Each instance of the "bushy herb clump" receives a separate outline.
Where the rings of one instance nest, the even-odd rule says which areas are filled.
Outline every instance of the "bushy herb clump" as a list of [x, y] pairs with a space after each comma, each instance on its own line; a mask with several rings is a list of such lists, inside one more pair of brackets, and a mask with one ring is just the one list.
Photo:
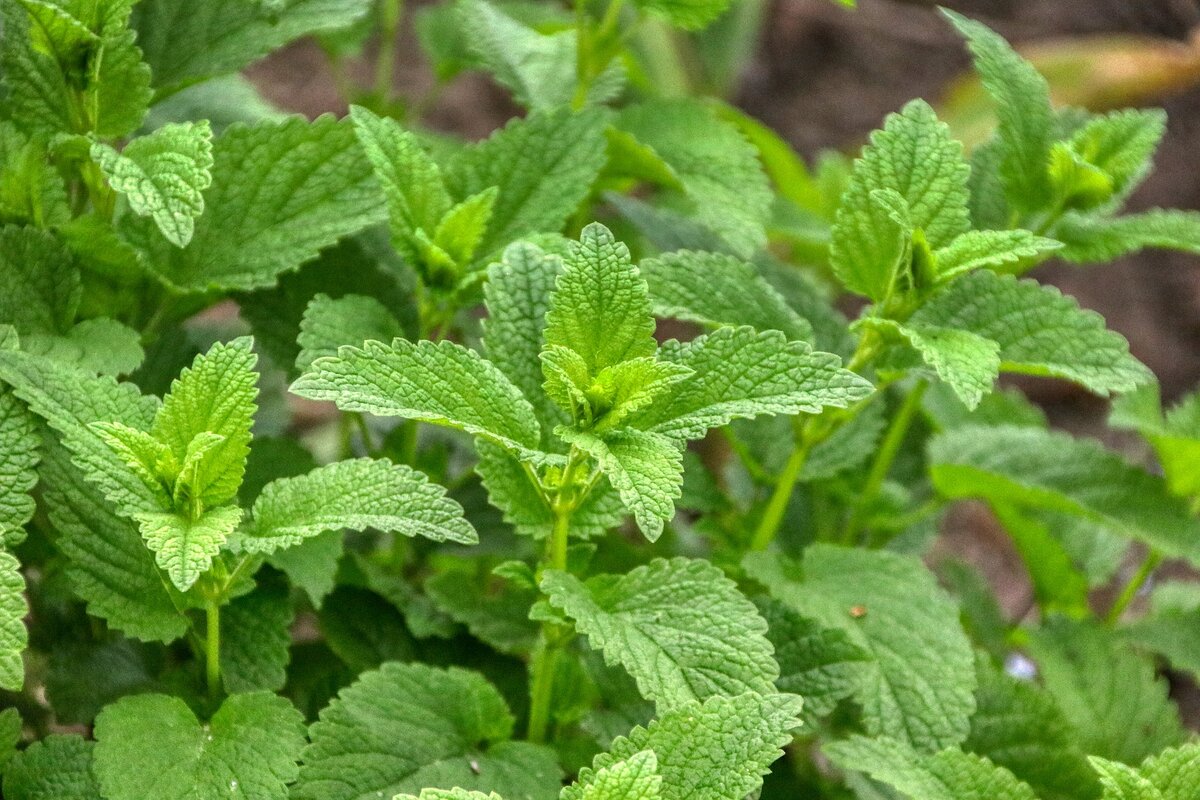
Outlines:
[[[668, 88], [689, 47], [716, 87], [747, 20], [724, 0], [621, 0], [577, 6], [461, 0], [421, 8], [416, 27], [442, 84], [466, 69], [487, 71], [528, 112], [478, 144], [432, 135], [390, 86], [400, 5], [381, 0], [0, 0], [0, 688], [0, 774], [10, 800], [372, 800], [736, 800], [761, 797], [1065, 800], [1192, 800], [1200, 795], [1200, 756], [1162, 673], [1200, 677], [1200, 593], [1193, 582], [1159, 583], [1145, 615], [1125, 613], [1163, 560], [1200, 566], [1200, 393], [1163, 411], [1154, 377], [1100, 317], [1024, 274], [1050, 257], [1091, 264], [1151, 246], [1200, 252], [1200, 217], [1187, 211], [1120, 212], [1149, 168], [1165, 124], [1159, 111], [1090, 112], [1052, 107], [1046, 81], [991, 30], [951, 12], [996, 108], [996, 134], [969, 154], [923, 100], [889, 116], [854, 161], [831, 154], [813, 172], [768, 128], [717, 100]], [[296, 37], [317, 34], [336, 66], [379, 29], [376, 82], [350, 91], [350, 115], [307, 121], [272, 109], [236, 71]], [[1030, 607], [1019, 619], [1004, 615], [981, 575], [958, 561], [926, 566], [945, 509], [968, 498], [990, 507], [1029, 574]], [[1151, 471], [1092, 441], [1056, 432], [1021, 394], [995, 386], [1005, 372], [1068, 380], [1113, 401], [1112, 425], [1142, 436], [1158, 467]], [[834, 308], [844, 293], [868, 303], [852, 322]]]

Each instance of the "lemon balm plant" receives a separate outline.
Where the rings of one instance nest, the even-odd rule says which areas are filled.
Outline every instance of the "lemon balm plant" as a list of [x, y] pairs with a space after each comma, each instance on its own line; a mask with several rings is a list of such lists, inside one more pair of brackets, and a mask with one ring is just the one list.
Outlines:
[[[1200, 593], [1186, 580], [1151, 582], [1165, 563], [1200, 565], [1200, 394], [1164, 406], [1153, 376], [1096, 314], [1024, 274], [1051, 257], [1089, 264], [1152, 246], [1200, 252], [1200, 216], [1170, 209], [1123, 215], [1164, 131], [1160, 112], [1055, 109], [1044, 80], [993, 31], [949, 11], [996, 106], [996, 134], [968, 154], [923, 100], [890, 114], [854, 160], [830, 155], [813, 171], [763, 125], [693, 87], [681, 65], [736, 60], [738, 7], [716, 0], [530, 4], [461, 0], [420, 8], [415, 25], [440, 87], [465, 70], [485, 71], [527, 112], [477, 144], [430, 133], [420, 119], [431, 98], [405, 97], [391, 82], [403, 8], [394, 0], [0, 0], [0, 535], [0, 786], [14, 800], [244, 799], [256, 800], [734, 800], [775, 797], [1054, 800], [1187, 800], [1200, 794], [1200, 753], [1170, 689], [1200, 679]], [[304, 35], [316, 35], [343, 84], [350, 113], [308, 121], [274, 110], [236, 71]], [[984, 578], [964, 562], [930, 558], [944, 510], [963, 499], [987, 506], [1024, 566], [1031, 600], [1025, 614], [1007, 615]], [[1038, 409], [996, 380], [1005, 372], [1068, 380], [1113, 401], [1111, 424], [1145, 440], [1146, 464], [1051, 429]], [[371, 52], [373, 80], [357, 87], [344, 64]], [[842, 294], [866, 300], [853, 322], [835, 309]]]

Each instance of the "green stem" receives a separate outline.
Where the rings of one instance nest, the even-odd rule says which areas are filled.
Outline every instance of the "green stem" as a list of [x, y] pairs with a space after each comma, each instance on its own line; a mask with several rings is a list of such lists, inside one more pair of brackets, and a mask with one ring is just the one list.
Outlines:
[[[562, 638], [554, 624], [547, 622], [542, 625], [539, 645], [531, 668], [533, 681], [530, 691], [530, 708], [527, 735], [527, 740], [536, 743], [544, 742], [549, 725], [553, 694], [554, 675], [560, 653]], [[565, 570], [567, 566], [567, 548], [569, 531], [570, 511], [555, 503], [555, 523], [547, 549], [546, 565], [552, 569]]]
[[911, 425], [920, 409], [923, 396], [929, 385], [923, 380], [917, 383], [909, 393], [893, 419], [872, 464], [854, 510], [843, 531], [841, 539], [845, 544], [853, 543], [858, 535], [865, 520], [865, 513], [878, 495], [887, 476], [898, 454]]
[[400, 20], [403, 12], [403, 0], [385, 0], [379, 7], [380, 21], [380, 41], [375, 66], [375, 80], [374, 91], [380, 105], [380, 110], [386, 111], [386, 105], [392, 95], [392, 88], [395, 66], [396, 46]]
[[373, 442], [368, 425], [363, 414], [359, 412], [352, 412], [352, 418], [359, 432], [363, 445], [364, 452], [370, 457], [374, 458], [378, 456], [378, 451]]
[[797, 444], [776, 481], [772, 495], [751, 540], [750, 547], [751, 551], [761, 551], [766, 549], [774, 539], [778, 532], [792, 494], [801, 474], [809, 453], [814, 443], [812, 438], [804, 435], [804, 426], [797, 427]]
[[1151, 548], [1137, 571], [1125, 586], [1109, 610], [1106, 616], [1107, 625], [1114, 626], [1153, 573], [1161, 563], [1163, 559], [1163, 554], [1156, 550]]
[[220, 606], [217, 600], [213, 599], [206, 602], [206, 618], [207, 626], [205, 643], [206, 661], [206, 679], [209, 696], [213, 701], [219, 699], [221, 689], [220, 666]]

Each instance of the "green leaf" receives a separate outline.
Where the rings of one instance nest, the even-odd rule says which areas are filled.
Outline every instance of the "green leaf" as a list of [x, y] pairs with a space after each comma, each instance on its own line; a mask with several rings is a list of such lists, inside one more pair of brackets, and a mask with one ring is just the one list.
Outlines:
[[305, 540], [297, 546], [276, 552], [268, 557], [267, 563], [285, 573], [294, 586], [306, 593], [315, 608], [320, 608], [325, 598], [334, 588], [338, 566], [344, 549], [343, 537], [339, 531], [325, 533]]
[[1066, 245], [1060, 254], [1064, 259], [1079, 263], [1092, 263], [1105, 262], [1149, 248], [1159, 248], [1200, 255], [1200, 212], [1175, 210], [1152, 209], [1145, 212], [1109, 218], [1068, 214], [1053, 228], [1053, 236]]
[[697, 30], [706, 27], [720, 17], [731, 6], [731, 0], [636, 0], [636, 5], [668, 21], [674, 26], [688, 30]]
[[780, 330], [790, 339], [812, 341], [812, 326], [789, 307], [783, 296], [761, 277], [753, 265], [724, 254], [693, 251], [678, 251], [640, 262], [639, 269], [648, 286], [654, 312], [659, 317], [670, 317], [714, 327], [726, 325], [749, 326], [761, 331]]
[[1151, 444], [1159, 461], [1168, 485], [1174, 493], [1187, 497], [1200, 497], [1200, 474], [1193, 467], [1200, 455], [1200, 390], [1183, 398], [1164, 415], [1161, 405], [1160, 390], [1156, 384], [1147, 384], [1136, 391], [1122, 396], [1114, 402], [1109, 422], [1110, 426], [1136, 430]]
[[505, 249], [502, 259], [489, 267], [484, 292], [488, 315], [484, 321], [482, 343], [485, 354], [533, 404], [543, 431], [542, 446], [548, 449], [550, 445], [550, 432], [567, 418], [546, 396], [542, 386], [544, 379], [539, 359], [547, 314], [556, 280], [563, 269], [562, 259], [545, 252], [533, 244], [518, 242]]
[[9, 389], [0, 388], [0, 541], [10, 545], [23, 536], [22, 527], [34, 516], [35, 502], [30, 492], [37, 482], [38, 447], [39, 443], [34, 418]]
[[252, 351], [252, 340], [247, 336], [227, 342], [214, 344], [206, 354], [197, 356], [190, 367], [184, 369], [172, 384], [149, 432], [168, 446], [181, 467], [188, 462], [189, 451], [197, 435], [209, 433], [223, 437], [207, 450], [188, 481], [189, 494], [207, 507], [222, 504], [235, 498], [244, 474], [257, 398], [257, 357]]
[[1169, 746], [1179, 744], [1186, 735], [1180, 721], [1178, 710], [1169, 698], [1167, 683], [1157, 676], [1153, 664], [1128, 647], [1119, 637], [1093, 623], [1074, 623], [1056, 617], [1036, 632], [1031, 643], [1031, 653], [1037, 662], [1042, 681], [1077, 732], [1083, 752], [1132, 764]]
[[465, 198], [495, 186], [499, 190], [487, 235], [478, 249], [481, 254], [491, 253], [528, 234], [557, 232], [585, 199], [605, 162], [604, 129], [605, 115], [597, 109], [574, 113], [562, 108], [534, 112], [523, 119], [514, 119], [487, 140], [463, 149], [448, 165], [445, 182], [455, 196]]
[[461, 0], [457, 4], [458, 24], [466, 45], [479, 64], [500, 84], [509, 90], [517, 103], [531, 110], [548, 109], [571, 105], [576, 91], [577, 34], [573, 29], [545, 34], [515, 19], [485, 0]]
[[98, 378], [54, 362], [13, 351], [0, 351], [0, 379], [12, 386], [14, 394], [58, 433], [86, 478], [99, 486], [104, 496], [117, 504], [125, 513], [154, 507], [155, 498], [140, 478], [120, 461], [90, 423], [101, 421], [131, 422], [130, 428], [148, 427], [148, 419], [157, 404], [156, 398], [142, 398], [133, 384], [120, 384], [109, 378]]
[[775, 683], [779, 691], [797, 694], [804, 698], [803, 715], [806, 721], [828, 716], [834, 711], [839, 701], [852, 695], [860, 684], [862, 672], [872, 659], [868, 652], [854, 643], [843, 630], [823, 627], [778, 601], [763, 596], [755, 600], [759, 611], [768, 624], [768, 638], [774, 648], [780, 674]]
[[563, 790], [560, 800], [659, 800], [664, 797], [662, 790], [662, 777], [657, 774], [658, 761], [653, 751], [646, 750], [596, 772], [587, 785], [574, 785]]
[[665, 524], [675, 516], [674, 500], [681, 496], [683, 466], [681, 448], [675, 440], [661, 434], [633, 429], [621, 429], [601, 438], [590, 433], [561, 428], [555, 431], [561, 438], [592, 456], [618, 493], [622, 501], [647, 539], [654, 543], [661, 534]]
[[0, 549], [0, 688], [12, 691], [19, 691], [24, 687], [25, 672], [23, 654], [28, 644], [28, 635], [24, 622], [29, 610], [25, 595], [25, 581], [21, 571], [21, 565], [15, 556]]
[[92, 143], [91, 156], [115, 191], [126, 197], [132, 210], [139, 215], [151, 217], [167, 240], [179, 247], [185, 247], [192, 238], [195, 220], [204, 210], [203, 192], [211, 184], [212, 150], [212, 132], [207, 120], [195, 123], [168, 124], [145, 136], [134, 139], [120, 152], [100, 142]]
[[[520, 462], [508, 452], [485, 441], [477, 441], [476, 446], [479, 457], [476, 468], [488, 493], [489, 501], [501, 511], [506, 522], [514, 527], [519, 534], [545, 540], [551, 534], [555, 521], [554, 514]], [[569, 533], [576, 538], [597, 538], [619, 525], [626, 516], [625, 508], [611, 483], [603, 477], [571, 516]]]
[[960, 144], [951, 138], [948, 127], [937, 119], [932, 107], [920, 100], [909, 103], [900, 113], [889, 116], [882, 129], [874, 134], [856, 163], [831, 230], [830, 261], [837, 276], [848, 289], [876, 301], [883, 300], [892, 289], [905, 249], [897, 240], [898, 232], [907, 239], [908, 233], [895, 222], [892, 212], [874, 200], [872, 192], [892, 191], [907, 203], [910, 227], [921, 230], [932, 249], [943, 248], [968, 229], [967, 188], [968, 167]]
[[603, 369], [635, 358], [653, 356], [657, 349], [653, 335], [655, 326], [646, 283], [632, 263], [628, 249], [623, 243], [617, 242], [610, 231], [598, 222], [584, 228], [578, 245], [573, 245], [565, 260], [565, 267], [551, 296], [543, 338], [545, 347], [560, 346], [571, 350], [580, 355], [590, 377], [595, 376]]
[[57, 226], [68, 222], [71, 216], [64, 180], [58, 170], [51, 165], [46, 157], [46, 143], [43, 136], [24, 134], [12, 120], [0, 121], [0, 218], [36, 226]]
[[216, 75], [235, 72], [295, 39], [311, 34], [334, 31], [347, 27], [365, 15], [372, 6], [365, 0], [273, 0], [269, 2], [244, 2], [240, 0], [207, 0], [200, 4], [184, 0], [146, 0], [137, 5], [133, 23], [138, 33], [138, 42], [152, 68], [156, 87], [162, 94]]
[[[467, 198], [450, 209], [439, 222], [427, 247], [435, 248], [449, 260], [456, 273], [472, 263], [495, 210], [495, 202], [499, 191], [494, 187], [490, 187]], [[427, 254], [425, 262], [432, 262]]]
[[[615, 740], [609, 752], [596, 757], [592, 766], [579, 770], [578, 786], [586, 788], [598, 779], [598, 773], [648, 750], [656, 756], [663, 800], [729, 800], [757, 793], [770, 766], [781, 754], [781, 748], [792, 741], [792, 732], [797, 726], [801, 700], [795, 695], [746, 693], [735, 697], [714, 696], [702, 703], [693, 703], [663, 715], [645, 727], [636, 727], [628, 735]], [[585, 796], [575, 786], [564, 791], [563, 800], [582, 800]]]
[[778, 331], [756, 332], [752, 329], [724, 327], [686, 343], [669, 342], [660, 350], [660, 358], [691, 369], [694, 374], [679, 389], [636, 416], [631, 424], [680, 440], [700, 438], [710, 428], [720, 427], [734, 420], [769, 414], [819, 413], [826, 407], [845, 408], [871, 394], [872, 386], [864, 379], [844, 369], [838, 356], [814, 351], [802, 341], [789, 341]]
[[1035, 211], [1050, 203], [1051, 197], [1048, 176], [1050, 149], [1056, 127], [1047, 81], [1000, 36], [982, 24], [949, 10], [943, 10], [944, 14], [966, 39], [984, 87], [996, 102], [998, 121], [998, 168], [1007, 198], [1012, 207], [1025, 212]]
[[1064, 512], [1094, 520], [1159, 549], [1165, 554], [1200, 563], [1200, 522], [1191, 515], [1185, 503], [1169, 493], [1162, 479], [1140, 470], [1096, 442], [1029, 427], [1002, 426], [994, 427], [966, 426], [942, 433], [930, 443], [931, 478], [938, 491], [948, 498], [978, 498], [1030, 508]]
[[1001, 371], [1062, 378], [1073, 381], [1102, 396], [1129, 391], [1152, 377], [1146, 367], [1130, 355], [1124, 337], [1105, 328], [1103, 318], [1094, 312], [1080, 309], [1076, 301], [1053, 288], [983, 270], [960, 278], [934, 294], [909, 320], [908, 326], [929, 326], [962, 330], [996, 342], [1000, 347]]
[[731, 696], [750, 691], [769, 695], [779, 671], [766, 636], [767, 627], [753, 605], [721, 571], [706, 560], [656, 559], [623, 575], [600, 575], [583, 582], [566, 572], [547, 571], [540, 583], [551, 604], [573, 620], [577, 630], [587, 636], [591, 648], [603, 651], [607, 664], [623, 666], [634, 678], [643, 697], [654, 701], [660, 715], [716, 695]]
[[343, 410], [402, 417], [458, 429], [499, 445], [523, 459], [535, 458], [541, 432], [531, 404], [496, 366], [469, 349], [449, 341], [415, 343], [397, 338], [390, 347], [378, 342], [366, 341], [361, 348], [344, 346], [337, 356], [318, 359], [291, 387], [292, 392], [308, 399], [333, 401]]
[[456, 569], [434, 575], [424, 583], [425, 592], [437, 608], [462, 625], [474, 636], [500, 652], [516, 655], [526, 655], [532, 652], [537, 641], [539, 630], [537, 623], [529, 619], [530, 608], [539, 597], [531, 587], [517, 586], [508, 581], [482, 579], [472, 571]]
[[935, 252], [939, 278], [942, 280], [978, 269], [989, 269], [1001, 272], [1024, 272], [1064, 246], [1056, 240], [1039, 236], [1022, 229], [1010, 230], [976, 230], [966, 232]]
[[146, 544], [155, 554], [155, 563], [167, 573], [175, 587], [186, 592], [209, 567], [230, 534], [235, 530], [241, 519], [242, 511], [235, 506], [224, 506], [211, 509], [195, 520], [170, 512], [147, 512], [134, 515]]
[[403, 128], [393, 119], [378, 116], [359, 106], [351, 106], [350, 115], [356, 136], [364, 151], [382, 188], [386, 201], [393, 242], [398, 252], [414, 263], [419, 263], [420, 257], [416, 238], [417, 230], [432, 234], [451, 207], [452, 201], [443, 181], [439, 167], [425, 150], [417, 136]]
[[494, 791], [505, 797], [553, 800], [557, 797], [560, 775], [553, 752], [534, 744], [509, 741], [515, 721], [499, 692], [480, 675], [458, 668], [442, 669], [419, 664], [392, 663], [364, 674], [325, 709], [310, 730], [311, 743], [304, 751], [300, 778], [291, 795], [296, 800], [366, 800], [433, 787], [453, 787], [484, 792]]
[[160, 695], [128, 696], [103, 710], [95, 722], [95, 770], [106, 800], [143, 800], [152, 796], [164, 800], [216, 800], [238, 794], [250, 800], [283, 800], [287, 795], [286, 785], [297, 777], [296, 759], [304, 745], [303, 718], [288, 700], [265, 692], [229, 696], [209, 722], [203, 726], [182, 699]]
[[1092, 756], [1090, 760], [1097, 773], [1104, 788], [1103, 800], [1163, 800], [1163, 795], [1151, 782], [1141, 775], [1133, 768], [1124, 764]]
[[1200, 792], [1200, 750], [1194, 742], [1179, 747], [1167, 749], [1147, 759], [1141, 766], [1141, 774], [1160, 790], [1164, 800], [1187, 800]]
[[984, 395], [990, 393], [999, 374], [1001, 365], [1000, 346], [997, 342], [966, 330], [913, 323], [905, 324], [880, 319], [869, 321], [879, 328], [893, 332], [909, 344], [942, 381], [949, 385], [966, 407], [972, 410], [978, 407]]
[[1051, 696], [1033, 683], [1012, 677], [994, 665], [986, 657], [980, 656], [975, 660], [979, 685], [976, 693], [977, 709], [971, 718], [970, 733], [962, 746], [964, 750], [975, 753], [1008, 770], [1032, 787], [1041, 800], [1077, 800], [1081, 797], [1095, 798], [1099, 789], [1078, 741], [1077, 735]]
[[451, 790], [431, 789], [422, 789], [419, 795], [405, 794], [399, 794], [392, 800], [504, 800], [500, 796], [492, 792], [486, 793], [465, 790], [465, 789], [456, 788]]
[[6, 289], [0, 296], [0, 320], [12, 325], [22, 334], [35, 333], [65, 333], [73, 323], [81, 292], [80, 275], [72, 255], [51, 233], [34, 228], [6, 225], [0, 229], [0, 281]]
[[341, 345], [359, 346], [367, 340], [389, 342], [404, 335], [403, 327], [386, 307], [373, 297], [351, 294], [335, 299], [324, 293], [314, 296], [305, 309], [298, 340], [301, 349], [295, 365], [301, 371], [307, 370], [317, 358], [336, 355]]
[[101, 800], [100, 786], [93, 772], [93, 756], [95, 744], [77, 735], [51, 734], [44, 739], [33, 743], [25, 750], [16, 754], [4, 769], [3, 795], [11, 800]]
[[296, 617], [286, 587], [279, 585], [261, 585], [252, 592], [234, 600], [221, 609], [220, 674], [225, 690], [232, 694], [261, 690], [276, 691], [283, 689], [286, 681], [291, 642], [290, 627]]
[[68, 365], [75, 366], [88, 372], [115, 376], [131, 373], [143, 362], [144, 354], [138, 332], [112, 319], [96, 318], [82, 321], [72, 327], [63, 335], [54, 335], [33, 333], [23, 338], [22, 350]]
[[444, 488], [429, 481], [423, 473], [389, 461], [362, 458], [332, 463], [300, 476], [282, 478], [266, 485], [254, 504], [249, 522], [237, 538], [236, 546], [247, 552], [268, 553], [294, 546], [325, 531], [377, 529], [382, 532], [424, 537], [431, 540], [475, 544], [479, 539], [458, 503], [446, 496]]
[[710, 107], [691, 99], [673, 99], [647, 102], [622, 109], [616, 121], [616, 127], [629, 134], [659, 157], [673, 173], [683, 195], [679, 199], [668, 193], [668, 200], [681, 200], [677, 206], [706, 229], [719, 235], [736, 256], [749, 258], [766, 245], [765, 223], [770, 213], [772, 194], [769, 182], [758, 160], [757, 152], [736, 126], [719, 118]]
[[[41, 470], [43, 497], [50, 523], [59, 534], [56, 545], [67, 558], [66, 574], [73, 591], [86, 602], [89, 613], [106, 620], [109, 626], [141, 640], [169, 642], [183, 635], [189, 627], [189, 621], [177, 608], [174, 590], [156, 568], [153, 554], [145, 545], [135, 522], [118, 514], [96, 485], [85, 479], [62, 445], [49, 440], [44, 451]], [[115, 414], [111, 407], [102, 411], [106, 418], [118, 417], [129, 423], [140, 422], [134, 404]]]
[[923, 752], [934, 752], [960, 743], [968, 733], [970, 716], [975, 709], [973, 659], [970, 643], [960, 627], [958, 609], [918, 559], [889, 552], [858, 550], [818, 544], [806, 549], [802, 570], [772, 554], [750, 555], [745, 564], [750, 576], [766, 586], [774, 598], [825, 627], [845, 631], [851, 641], [874, 657], [856, 693], [869, 734], [893, 737]]
[[1069, 142], [1069, 147], [1088, 163], [1100, 169], [1110, 179], [1113, 193], [1118, 198], [1125, 198], [1151, 170], [1152, 159], [1166, 129], [1166, 114], [1160, 109], [1124, 109], [1094, 117], [1076, 132]]
[[147, 262], [162, 280], [184, 292], [203, 292], [211, 289], [244, 290], [274, 285], [281, 273], [295, 269], [338, 240], [382, 219], [384, 209], [378, 186], [349, 123], [325, 115], [311, 122], [298, 118], [231, 126], [213, 142], [212, 184], [204, 193], [205, 214], [196, 221], [194, 236], [186, 248], [178, 249], [142, 225], [127, 225], [129, 235], [148, 252]]
[[898, 790], [907, 796], [924, 800], [961, 800], [965, 798], [987, 798], [991, 800], [1037, 800], [1032, 788], [1020, 781], [1008, 771], [979, 756], [956, 749], [946, 749], [934, 754], [921, 753], [902, 740], [887, 738], [871, 739], [858, 735], [826, 745], [822, 749], [835, 764], [842, 768], [867, 773], [874, 779]]

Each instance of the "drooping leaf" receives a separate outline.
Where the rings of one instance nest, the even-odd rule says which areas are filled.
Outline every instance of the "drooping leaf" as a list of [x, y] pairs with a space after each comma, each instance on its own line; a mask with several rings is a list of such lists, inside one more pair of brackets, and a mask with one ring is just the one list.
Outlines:
[[147, 512], [134, 515], [146, 544], [155, 554], [155, 563], [166, 572], [175, 587], [181, 591], [187, 591], [211, 565], [213, 559], [240, 522], [243, 510], [235, 506], [223, 506], [211, 509], [194, 519], [172, 512]]
[[282, 478], [266, 485], [252, 507], [250, 523], [239, 533], [236, 546], [246, 552], [267, 553], [291, 547], [327, 531], [376, 529], [382, 532], [424, 537], [436, 541], [452, 541], [465, 544], [476, 543], [477, 536], [458, 503], [445, 496], [445, 490], [414, 469], [384, 460], [362, 458], [331, 463], [301, 476]]

